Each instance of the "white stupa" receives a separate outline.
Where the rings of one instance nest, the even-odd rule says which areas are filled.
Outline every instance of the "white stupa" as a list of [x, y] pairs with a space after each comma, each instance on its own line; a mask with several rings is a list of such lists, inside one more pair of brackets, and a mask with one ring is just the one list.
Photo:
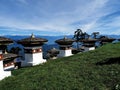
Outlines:
[[53, 48], [47, 51], [47, 58], [50, 59], [57, 59], [57, 55], [59, 54], [59, 50], [55, 49], [57, 48]]
[[83, 42], [84, 52], [88, 51], [95, 50], [95, 42], [98, 40], [96, 39], [89, 38], [85, 39], [82, 39], [81, 42]]
[[11, 76], [11, 71], [4, 71], [3, 64], [3, 57], [2, 50], [0, 50], [0, 80], [4, 79], [6, 77]]
[[16, 54], [8, 53], [6, 52], [7, 46], [8, 45], [13, 44], [13, 40], [9, 39], [11, 38], [1, 37], [0, 35], [0, 49], [2, 53], [2, 57], [3, 55], [2, 59], [3, 61], [1, 63], [3, 62], [3, 66], [4, 70], [9, 70], [14, 69], [14, 59], [18, 56]]
[[45, 42], [49, 41], [48, 40], [41, 38], [36, 38], [32, 33], [31, 37], [23, 39], [19, 41], [18, 42], [18, 43], [23, 45], [24, 47], [25, 56], [25, 60], [21, 62], [21, 65], [22, 67], [27, 66], [32, 66], [40, 64], [46, 62], [45, 58], [44, 60], [43, 57], [42, 50], [42, 46]]
[[71, 56], [72, 54], [72, 43], [75, 41], [66, 37], [65, 37], [62, 39], [56, 40], [55, 42], [60, 45], [59, 46], [60, 51], [58, 55], [58, 57], [62, 57]]

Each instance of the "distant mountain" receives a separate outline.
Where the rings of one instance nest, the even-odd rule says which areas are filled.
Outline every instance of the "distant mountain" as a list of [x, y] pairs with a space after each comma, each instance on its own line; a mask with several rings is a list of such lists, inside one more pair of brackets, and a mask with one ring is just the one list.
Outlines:
[[[37, 37], [44, 38], [48, 40], [48, 42], [47, 43], [43, 45], [43, 50], [44, 54], [43, 52], [43, 57], [46, 58], [47, 50], [49, 50], [53, 48], [53, 47], [59, 49], [58, 44], [55, 43], [55, 40], [63, 38], [65, 36], [35, 36]], [[5, 37], [11, 38], [12, 39], [16, 41], [18, 40], [22, 40], [21, 39], [29, 37], [30, 36], [16, 36], [6, 35]], [[9, 51], [12, 47], [20, 47], [22, 49], [21, 54], [22, 56], [23, 54], [24, 50], [23, 52], [23, 47], [22, 46], [17, 44], [17, 43], [12, 44], [14, 45], [9, 45], [8, 48]], [[106, 35], [106, 36], [118, 39], [119, 37], [120, 39], [120, 35]], [[68, 35], [70, 36], [66, 36], [69, 38], [73, 38], [73, 35]], [[76, 47], [76, 43], [75, 44], [74, 42], [73, 47]]]
[[[37, 35], [36, 37], [44, 38], [48, 40], [47, 44], [55, 44], [55, 40], [63, 38], [65, 36], [43, 36]], [[29, 37], [30, 36], [21, 36], [15, 35], [17, 36], [9, 35], [4, 36], [12, 39], [16, 41], [18, 40], [22, 40], [21, 39]], [[120, 35], [104, 35], [106, 36], [118, 39], [119, 37], [120, 39]], [[74, 35], [69, 35], [66, 37], [70, 38], [73, 38]]]
[[120, 35], [106, 35], [106, 36], [118, 39], [120, 38]]

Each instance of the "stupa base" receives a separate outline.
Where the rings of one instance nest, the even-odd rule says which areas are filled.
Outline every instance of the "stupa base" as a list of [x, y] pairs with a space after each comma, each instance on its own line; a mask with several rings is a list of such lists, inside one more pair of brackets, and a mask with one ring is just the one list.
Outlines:
[[95, 50], [95, 47], [85, 47], [84, 50], [84, 52], [91, 51], [91, 50]]
[[59, 52], [58, 57], [65, 57], [73, 55], [71, 49], [69, 50], [60, 50], [60, 54]]
[[53, 59], [57, 59], [57, 57], [51, 57], [50, 59], [55, 60]]
[[33, 66], [45, 63], [46, 62], [48, 62], [44, 59], [39, 62], [30, 62], [22, 61], [21, 63], [21, 67]]
[[7, 77], [11, 76], [11, 71], [2, 71], [0, 75], [0, 80], [1, 80]]

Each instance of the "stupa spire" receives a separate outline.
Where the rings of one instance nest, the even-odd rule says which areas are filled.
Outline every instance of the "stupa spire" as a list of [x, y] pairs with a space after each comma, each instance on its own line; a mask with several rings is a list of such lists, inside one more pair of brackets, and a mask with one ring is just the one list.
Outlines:
[[35, 36], [32, 32], [31, 37], [31, 38], [35, 38]]

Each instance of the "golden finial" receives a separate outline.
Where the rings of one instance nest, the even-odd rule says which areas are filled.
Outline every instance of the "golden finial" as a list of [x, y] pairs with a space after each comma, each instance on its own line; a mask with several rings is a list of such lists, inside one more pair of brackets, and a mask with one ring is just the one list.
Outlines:
[[31, 38], [35, 38], [34, 34], [32, 32]]

